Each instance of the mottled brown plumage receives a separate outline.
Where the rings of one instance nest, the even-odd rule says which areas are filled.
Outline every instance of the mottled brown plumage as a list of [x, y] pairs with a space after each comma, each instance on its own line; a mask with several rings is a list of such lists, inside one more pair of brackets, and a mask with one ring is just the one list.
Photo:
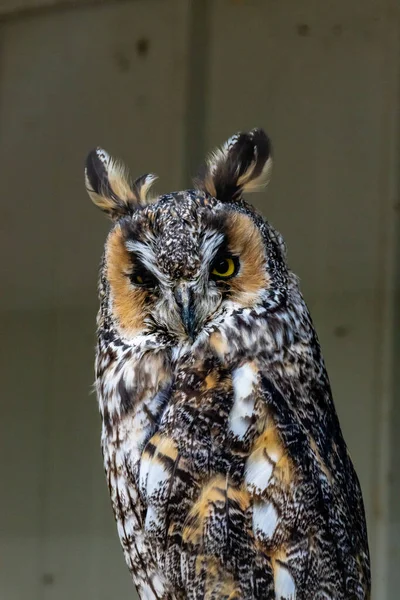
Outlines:
[[295, 276], [288, 270], [284, 240], [242, 197], [243, 192], [255, 190], [268, 178], [271, 164], [270, 142], [262, 129], [234, 136], [210, 157], [196, 180], [195, 189], [149, 199], [147, 193], [154, 176], [146, 176], [131, 184], [119, 166], [101, 149], [90, 154], [85, 178], [92, 200], [115, 221], [107, 240], [101, 268], [96, 383], [102, 422], [102, 446], [107, 480], [122, 547], [141, 599], [366, 600], [370, 593], [370, 565], [364, 511], [360, 487], [340, 429], [318, 340]]

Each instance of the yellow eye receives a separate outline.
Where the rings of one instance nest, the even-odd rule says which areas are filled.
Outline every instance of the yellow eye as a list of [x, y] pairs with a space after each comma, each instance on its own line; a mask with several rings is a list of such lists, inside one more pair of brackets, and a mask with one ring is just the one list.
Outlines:
[[213, 264], [211, 274], [215, 278], [220, 278], [224, 279], [232, 277], [236, 271], [237, 264], [232, 257], [224, 257], [219, 259]]
[[136, 271], [129, 275], [129, 277], [132, 283], [137, 286], [149, 288], [154, 288], [157, 284], [156, 280], [153, 275], [146, 270], [141, 268], [141, 269]]

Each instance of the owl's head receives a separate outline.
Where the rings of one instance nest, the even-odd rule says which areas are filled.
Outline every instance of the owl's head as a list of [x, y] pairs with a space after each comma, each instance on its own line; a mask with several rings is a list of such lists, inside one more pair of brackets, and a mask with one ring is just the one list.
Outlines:
[[284, 257], [284, 244], [279, 234], [249, 205], [242, 198], [242, 193], [255, 191], [267, 183], [272, 164], [270, 143], [266, 134], [259, 128], [246, 133], [237, 134], [209, 156], [195, 181], [194, 189], [172, 193], [155, 198], [150, 196], [150, 188], [156, 176], [148, 174], [132, 182], [124, 167], [101, 149], [94, 150], [88, 155], [85, 174], [87, 190], [93, 202], [111, 218], [114, 225], [107, 239], [102, 267], [102, 281], [108, 309], [115, 327], [124, 338], [150, 333], [162, 334], [175, 341], [192, 341], [203, 331], [233, 311], [268, 306], [273, 310], [284, 301], [287, 274]]

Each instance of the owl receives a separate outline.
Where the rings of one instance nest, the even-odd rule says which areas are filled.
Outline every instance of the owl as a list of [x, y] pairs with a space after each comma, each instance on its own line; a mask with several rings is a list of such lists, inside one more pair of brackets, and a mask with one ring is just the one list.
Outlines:
[[132, 182], [123, 166], [98, 147], [89, 154], [86, 164], [86, 188], [92, 200], [112, 221], [100, 268], [99, 287], [100, 308], [97, 319], [96, 387], [102, 423], [101, 444], [108, 487], [121, 545], [141, 600], [364, 600], [370, 598], [370, 562], [363, 501], [360, 486], [341, 431], [319, 342], [297, 279], [287, 265], [285, 240], [242, 196], [267, 184], [272, 164], [271, 142], [263, 130], [256, 129], [235, 135], [207, 158], [191, 189], [154, 197], [150, 190], [156, 176], [149, 173]]

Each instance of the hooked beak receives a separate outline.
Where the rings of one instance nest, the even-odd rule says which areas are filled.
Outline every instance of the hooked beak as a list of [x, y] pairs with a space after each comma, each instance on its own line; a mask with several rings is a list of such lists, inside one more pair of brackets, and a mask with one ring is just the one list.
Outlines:
[[194, 300], [193, 289], [187, 282], [179, 283], [175, 289], [174, 295], [180, 312], [183, 325], [189, 338], [193, 341], [195, 335], [196, 323], [196, 317]]

